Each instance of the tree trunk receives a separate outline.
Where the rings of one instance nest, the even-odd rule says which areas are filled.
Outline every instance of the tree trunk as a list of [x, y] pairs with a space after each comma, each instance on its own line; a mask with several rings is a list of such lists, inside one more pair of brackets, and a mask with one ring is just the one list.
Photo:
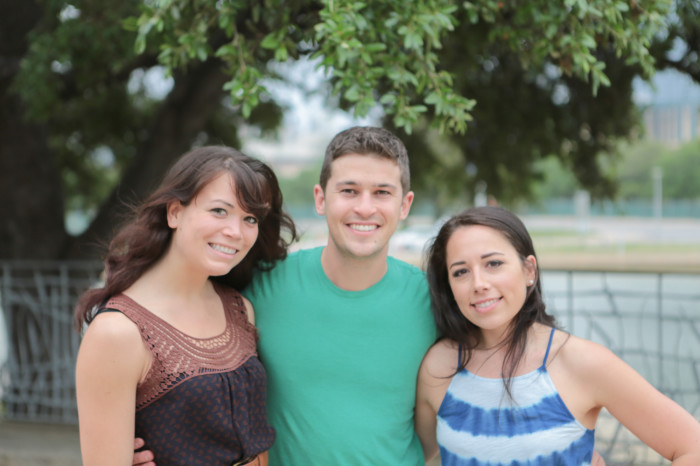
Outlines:
[[0, 259], [53, 259], [58, 258], [68, 236], [64, 224], [64, 207], [60, 174], [56, 169], [47, 144], [48, 131], [44, 126], [25, 122], [23, 102], [10, 88], [18, 70], [20, 61], [27, 50], [27, 34], [41, 18], [42, 9], [31, 0], [11, 0], [4, 2], [0, 21], [0, 220]]

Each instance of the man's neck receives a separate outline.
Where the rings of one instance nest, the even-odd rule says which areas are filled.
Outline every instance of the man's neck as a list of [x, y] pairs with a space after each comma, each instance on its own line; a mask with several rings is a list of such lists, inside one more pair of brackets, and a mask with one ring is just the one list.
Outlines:
[[342, 254], [330, 246], [326, 246], [323, 250], [321, 256], [321, 262], [324, 272], [330, 281], [343, 290], [352, 291], [360, 291], [368, 288], [379, 282], [385, 275], [388, 267], [387, 262], [388, 253], [385, 251], [370, 257], [360, 258], [350, 257]]

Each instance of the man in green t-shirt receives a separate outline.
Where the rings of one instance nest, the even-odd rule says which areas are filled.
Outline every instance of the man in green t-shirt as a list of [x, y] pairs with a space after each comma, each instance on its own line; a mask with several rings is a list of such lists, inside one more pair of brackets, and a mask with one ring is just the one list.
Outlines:
[[388, 256], [389, 241], [399, 222], [408, 215], [413, 199], [409, 184], [408, 156], [402, 142], [389, 132], [380, 128], [354, 127], [340, 133], [328, 144], [319, 182], [313, 189], [317, 214], [326, 216], [329, 234], [327, 246], [295, 252], [270, 271], [257, 274], [252, 283], [243, 293], [253, 305], [260, 334], [258, 352], [268, 374], [268, 417], [277, 432], [277, 438], [270, 452], [270, 465], [425, 465], [422, 450], [413, 429], [413, 413], [417, 370], [424, 354], [436, 338], [424, 274], [417, 268]]

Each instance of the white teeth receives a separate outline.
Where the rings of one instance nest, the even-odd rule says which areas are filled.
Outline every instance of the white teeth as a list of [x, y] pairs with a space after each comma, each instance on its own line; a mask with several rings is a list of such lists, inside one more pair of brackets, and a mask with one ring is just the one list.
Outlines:
[[235, 249], [230, 248], [217, 244], [211, 244], [211, 247], [216, 250], [227, 254], [235, 254], [237, 250]]
[[350, 224], [351, 228], [357, 231], [371, 231], [376, 229], [377, 227], [376, 225], [356, 224]]
[[477, 303], [473, 304], [474, 307], [479, 308], [484, 308], [489, 306], [497, 302], [498, 301], [498, 297], [497, 299], [493, 299], [485, 302]]

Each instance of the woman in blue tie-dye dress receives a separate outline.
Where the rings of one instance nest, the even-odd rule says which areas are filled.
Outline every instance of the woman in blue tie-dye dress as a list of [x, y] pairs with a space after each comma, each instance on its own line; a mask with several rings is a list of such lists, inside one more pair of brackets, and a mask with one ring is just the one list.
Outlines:
[[427, 270], [435, 319], [442, 338], [428, 352], [420, 369], [417, 392], [415, 420], [426, 458], [432, 458], [439, 451], [443, 465], [496, 465], [591, 465], [594, 449], [594, 428], [601, 409], [605, 408], [633, 433], [674, 464], [700, 464], [700, 423], [677, 404], [659, 392], [623, 361], [604, 347], [556, 329], [553, 317], [546, 313], [541, 291], [538, 265], [531, 239], [523, 223], [512, 213], [497, 207], [471, 208], [445, 223], [430, 248]]

